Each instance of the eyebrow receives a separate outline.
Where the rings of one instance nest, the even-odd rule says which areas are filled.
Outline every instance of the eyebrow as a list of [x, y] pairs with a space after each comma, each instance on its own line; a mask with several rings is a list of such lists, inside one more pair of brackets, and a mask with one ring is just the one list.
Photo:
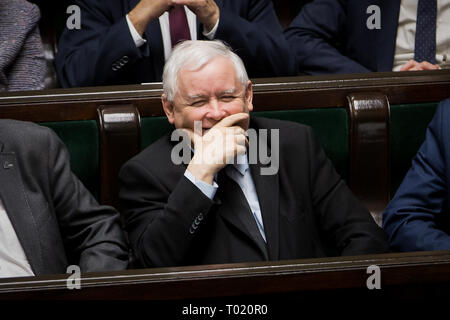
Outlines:
[[226, 90], [223, 91], [219, 93], [219, 95], [228, 94], [234, 94], [236, 90], [237, 89], [233, 87], [233, 88]]
[[194, 100], [201, 98], [202, 99], [207, 97], [207, 95], [199, 94], [195, 94], [197, 95], [190, 95], [186, 98], [191, 101]]

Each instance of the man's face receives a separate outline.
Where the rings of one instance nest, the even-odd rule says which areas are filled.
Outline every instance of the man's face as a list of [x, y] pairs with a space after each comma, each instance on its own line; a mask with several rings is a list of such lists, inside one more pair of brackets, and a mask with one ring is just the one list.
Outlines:
[[[216, 57], [201, 68], [192, 72], [186, 68], [180, 68], [178, 75], [178, 90], [175, 95], [173, 104], [163, 98], [163, 107], [170, 123], [175, 125], [176, 128], [187, 128], [194, 129], [194, 121], [201, 121], [203, 132], [212, 127], [218, 122], [229, 115], [242, 112], [247, 113], [253, 109], [252, 102], [252, 91], [250, 80], [245, 88], [237, 77], [234, 65], [229, 59], [222, 57]], [[248, 127], [248, 120], [244, 123], [238, 123], [246, 130]]]

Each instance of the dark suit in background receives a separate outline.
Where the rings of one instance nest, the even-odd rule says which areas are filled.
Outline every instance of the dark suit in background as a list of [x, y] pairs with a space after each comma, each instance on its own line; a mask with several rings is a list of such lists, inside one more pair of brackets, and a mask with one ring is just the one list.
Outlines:
[[425, 140], [414, 159], [411, 167], [393, 198], [383, 213], [383, 226], [389, 237], [390, 246], [395, 250], [406, 251], [429, 250], [450, 250], [450, 189], [449, 185], [450, 181], [450, 98], [440, 104], [433, 119], [428, 127]]
[[65, 273], [68, 265], [72, 264], [80, 266], [82, 272], [126, 269], [128, 262], [128, 252], [125, 238], [120, 226], [118, 213], [112, 207], [100, 206], [93, 197], [70, 170], [69, 155], [63, 144], [50, 129], [30, 123], [8, 120], [0, 120], [0, 197], [29, 263], [35, 275]]
[[120, 197], [125, 208], [126, 226], [137, 259], [145, 266], [153, 267], [308, 258], [342, 255], [351, 255], [386, 252], [387, 248], [384, 232], [375, 223], [367, 210], [352, 194], [316, 141], [310, 128], [296, 123], [253, 117], [250, 126], [255, 129], [280, 129], [279, 156], [279, 172], [274, 175], [260, 175], [261, 164], [249, 164], [261, 208], [267, 242], [266, 247], [256, 240], [250, 229], [242, 223], [242, 214], [251, 217], [251, 212], [241, 212], [235, 199], [224, 193], [222, 183], [212, 201], [183, 175], [187, 166], [173, 164], [170, 154], [174, 145], [167, 134], [124, 165], [120, 174], [121, 186]]
[[[392, 71], [394, 58], [400, 6], [400, 0], [316, 0], [305, 5], [289, 27], [285, 31], [285, 35], [291, 47], [292, 54], [296, 57], [299, 71], [311, 74], [358, 73], [377, 71]], [[369, 29], [366, 24], [370, 14], [367, 13], [367, 8], [372, 5], [380, 6], [381, 16], [381, 29]]]
[[[159, 20], [155, 19], [149, 23], [144, 33], [147, 43], [137, 49], [130, 33], [125, 16], [135, 7], [139, 0], [111, 0], [107, 1], [89, 0], [79, 0], [74, 2], [81, 7], [81, 30], [65, 30], [60, 40], [56, 60], [56, 66], [59, 79], [63, 87], [73, 87], [97, 85], [126, 84], [160, 81], [164, 64], [164, 51]], [[270, 0], [216, 0], [220, 13], [220, 20], [215, 37], [228, 43], [244, 62], [250, 77], [263, 77], [289, 75], [295, 74], [293, 63], [287, 43], [283, 36], [282, 29]], [[202, 27], [197, 20], [198, 39], [202, 38]]]

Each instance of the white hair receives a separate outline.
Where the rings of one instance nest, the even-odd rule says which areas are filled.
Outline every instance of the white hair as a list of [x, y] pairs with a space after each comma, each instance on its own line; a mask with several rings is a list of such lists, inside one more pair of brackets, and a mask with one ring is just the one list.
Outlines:
[[221, 41], [217, 40], [212, 41], [196, 40], [188, 40], [176, 45], [164, 67], [163, 76], [163, 90], [167, 100], [173, 102], [176, 93], [178, 89], [177, 78], [178, 80], [178, 73], [181, 68], [186, 67], [192, 72], [201, 68], [213, 59], [219, 56], [229, 59], [233, 64], [235, 68], [237, 76], [240, 82], [246, 87], [249, 79], [244, 65], [240, 57], [233, 52], [230, 48]]

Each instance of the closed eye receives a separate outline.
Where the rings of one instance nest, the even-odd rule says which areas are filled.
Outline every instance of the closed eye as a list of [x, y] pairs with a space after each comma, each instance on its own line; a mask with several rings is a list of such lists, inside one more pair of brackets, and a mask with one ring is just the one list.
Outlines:
[[225, 102], [229, 102], [235, 99], [236, 97], [232, 95], [225, 95], [223, 96], [222, 97], [221, 95], [220, 100]]
[[197, 107], [204, 105], [206, 102], [206, 100], [197, 100], [192, 102], [191, 101], [190, 106]]

